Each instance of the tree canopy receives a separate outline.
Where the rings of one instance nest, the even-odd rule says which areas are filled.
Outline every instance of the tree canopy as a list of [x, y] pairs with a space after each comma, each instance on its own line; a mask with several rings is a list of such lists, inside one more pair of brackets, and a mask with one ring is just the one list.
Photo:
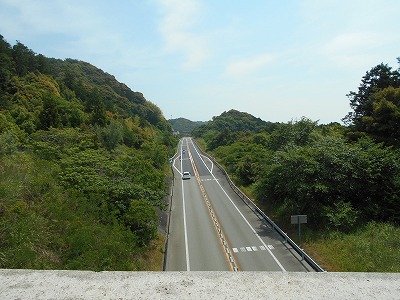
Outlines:
[[386, 64], [379, 64], [368, 71], [362, 79], [357, 92], [350, 92], [348, 96], [350, 100], [350, 105], [353, 110], [344, 119], [348, 124], [353, 126], [356, 131], [368, 134], [378, 140], [383, 141], [388, 144], [394, 144], [399, 145], [399, 133], [400, 119], [399, 115], [400, 93], [400, 70], [394, 70]]

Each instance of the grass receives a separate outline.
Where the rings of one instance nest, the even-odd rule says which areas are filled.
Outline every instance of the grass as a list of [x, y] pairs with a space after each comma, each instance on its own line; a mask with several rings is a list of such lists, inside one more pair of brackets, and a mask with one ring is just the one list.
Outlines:
[[[302, 226], [302, 236], [303, 242], [301, 246], [323, 269], [329, 272], [380, 272], [384, 273], [391, 272], [400, 272], [400, 227], [385, 223], [378, 223], [372, 221], [357, 228], [352, 233], [347, 233], [332, 231], [316, 232], [307, 227], [307, 223]], [[298, 244], [298, 239], [297, 226], [291, 225], [288, 220], [283, 221], [278, 218], [273, 209], [264, 203], [256, 203], [264, 211]], [[251, 187], [246, 187], [243, 191], [252, 198]]]
[[163, 251], [165, 237], [163, 235], [159, 234], [157, 238], [151, 241], [151, 242], [147, 250], [143, 255], [143, 270], [150, 271], [162, 271], [163, 269], [164, 249]]
[[400, 228], [389, 224], [383, 223], [370, 222], [360, 228], [356, 231], [348, 234], [336, 232], [329, 233], [324, 236], [311, 241], [307, 241], [303, 246], [307, 253], [311, 256], [327, 271], [344, 272], [400, 272]]

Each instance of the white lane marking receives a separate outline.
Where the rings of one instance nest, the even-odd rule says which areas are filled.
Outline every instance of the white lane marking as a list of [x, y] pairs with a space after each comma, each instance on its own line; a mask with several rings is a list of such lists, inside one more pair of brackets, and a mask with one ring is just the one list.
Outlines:
[[[244, 216], [224, 189], [219, 182], [219, 181], [216, 180], [217, 183], [235, 208], [250, 228], [254, 234], [255, 234], [262, 244], [262, 245], [266, 247], [267, 250], [274, 260], [278, 265], [281, 269], [282, 271], [286, 272], [285, 268], [283, 266], [271, 251], [266, 245], [265, 243], [257, 233], [255, 230]], [[208, 168], [198, 151], [191, 138], [189, 138], [196, 152], [199, 156], [200, 159], [208, 170], [210, 171], [212, 177], [213, 175], [214, 179], [216, 179], [215, 175], [211, 173], [210, 169], [208, 169]]]
[[[175, 166], [175, 161], [181, 156], [179, 156], [175, 158], [173, 162], [173, 166], [175, 169], [180, 175], [181, 177], [182, 175], [182, 174], [180, 170]], [[181, 163], [181, 169], [182, 167], [182, 161]]]
[[[265, 251], [267, 250], [266, 247], [262, 246], [250, 246], [252, 247], [246, 246], [248, 247], [241, 247], [237, 248], [237, 247], [231, 249], [236, 253], [239, 252], [239, 248], [241, 252], [255, 252], [261, 250], [261, 251]], [[271, 249], [273, 249], [275, 248], [271, 245], [269, 245], [267, 246]]]
[[[184, 187], [183, 180], [181, 180], [182, 190], [182, 195], [183, 213], [184, 231], [185, 248], [186, 264], [187, 271], [190, 271], [190, 262], [189, 258], [188, 241], [187, 232], [186, 217], [185, 206]], [[182, 159], [181, 162], [181, 173], [183, 169]], [[181, 154], [182, 152], [182, 144], [181, 146]]]
[[214, 165], [213, 161], [206, 156], [205, 155], [201, 155], [206, 158], [210, 161], [211, 165], [211, 171], [210, 172], [212, 173]]
[[268, 245], [268, 248], [271, 250], [275, 249], [273, 245]]

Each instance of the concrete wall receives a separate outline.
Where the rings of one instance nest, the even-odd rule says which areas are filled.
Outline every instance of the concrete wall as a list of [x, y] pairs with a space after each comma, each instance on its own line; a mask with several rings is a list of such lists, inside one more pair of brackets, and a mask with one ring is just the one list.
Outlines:
[[228, 299], [374, 299], [400, 299], [400, 274], [366, 273], [293, 273], [271, 272], [129, 272], [54, 271], [32, 270], [5, 270], [0, 270], [0, 299], [114, 299]]

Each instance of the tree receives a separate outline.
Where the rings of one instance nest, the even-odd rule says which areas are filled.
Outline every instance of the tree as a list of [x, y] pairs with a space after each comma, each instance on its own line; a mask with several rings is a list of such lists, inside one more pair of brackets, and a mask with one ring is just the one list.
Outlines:
[[396, 209], [400, 202], [400, 183], [399, 179], [400, 165], [400, 158], [398, 153], [387, 147], [373, 142], [369, 139], [360, 139], [356, 144], [348, 144], [341, 138], [320, 136], [306, 146], [288, 148], [282, 151], [277, 151], [272, 159], [272, 164], [267, 166], [265, 172], [256, 184], [255, 191], [258, 199], [271, 203], [282, 217], [287, 218], [292, 214], [308, 214], [310, 218], [310, 225], [319, 228], [324, 225], [333, 226], [339, 228], [347, 228], [352, 225], [352, 220], [361, 213], [364, 220], [372, 220], [399, 222], [400, 216]]
[[24, 76], [25, 75], [30, 71], [34, 71], [36, 70], [36, 66], [35, 53], [30, 49], [18, 41], [17, 40], [17, 44], [13, 46], [12, 52], [17, 74], [20, 76]]
[[352, 91], [347, 95], [350, 100], [350, 106], [355, 111], [347, 113], [349, 114], [343, 119], [346, 123], [355, 125], [356, 130], [365, 131], [365, 125], [362, 118], [371, 116], [373, 111], [373, 102], [371, 98], [373, 94], [383, 89], [390, 87], [400, 87], [400, 74], [398, 70], [392, 71], [392, 68], [387, 65], [382, 63], [373, 68], [369, 71], [366, 74], [363, 78], [357, 92]]
[[291, 121], [286, 124], [279, 124], [275, 130], [271, 133], [268, 143], [268, 148], [274, 150], [278, 150], [288, 146], [303, 146], [307, 144], [310, 140], [311, 133], [317, 128], [317, 123], [307, 118], [304, 117], [300, 120], [295, 122]]
[[102, 142], [108, 150], [113, 150], [117, 145], [123, 141], [123, 134], [122, 127], [119, 123], [115, 121], [111, 121], [109, 125], [108, 125], [103, 128], [98, 128], [100, 138]]
[[157, 232], [157, 214], [155, 209], [148, 201], [144, 200], [133, 200], [130, 205], [129, 210], [125, 216], [125, 220], [126, 224], [131, 230], [137, 234], [139, 239], [138, 242], [140, 246], [145, 246], [156, 236]]
[[386, 142], [386, 143], [400, 146], [400, 88], [389, 87], [375, 93], [371, 96], [372, 108], [371, 114], [362, 118], [360, 122], [362, 123], [365, 131], [373, 136], [377, 139]]
[[58, 127], [60, 123], [60, 117], [57, 105], [57, 97], [52, 94], [48, 93], [43, 96], [43, 108], [39, 114], [40, 129], [44, 129], [45, 130], [50, 128], [51, 127]]
[[8, 82], [15, 71], [14, 67], [14, 63], [12, 59], [12, 53], [10, 44], [7, 43], [4, 39], [2, 35], [0, 35], [0, 95], [2, 91], [6, 86], [7, 82]]

